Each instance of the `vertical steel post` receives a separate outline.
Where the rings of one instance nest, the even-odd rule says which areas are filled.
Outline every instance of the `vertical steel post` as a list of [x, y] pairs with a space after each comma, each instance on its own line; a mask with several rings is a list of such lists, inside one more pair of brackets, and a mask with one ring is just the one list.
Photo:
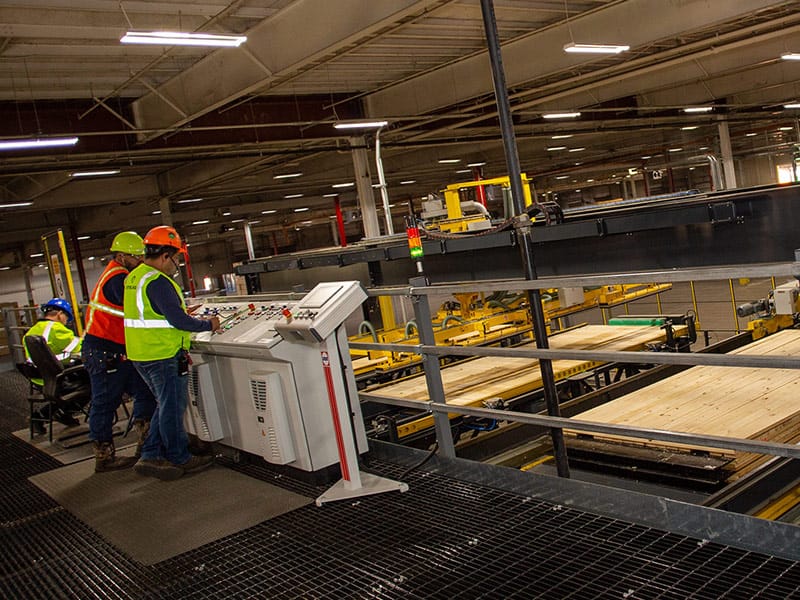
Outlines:
[[[411, 295], [419, 339], [423, 345], [435, 345], [436, 341], [431, 321], [432, 317], [427, 295]], [[445, 404], [445, 398], [438, 355], [423, 354], [423, 364], [427, 387], [429, 391], [431, 402]], [[455, 457], [455, 450], [448, 413], [434, 412], [434, 420], [436, 437], [438, 441], [440, 455], [451, 458]], [[410, 279], [411, 285], [425, 285], [425, 277], [419, 277]]]
[[[510, 180], [515, 217], [515, 223], [526, 280], [534, 280], [538, 278], [535, 267], [531, 234], [531, 223], [525, 209], [520, 166], [503, 66], [496, 21], [492, 0], [481, 0], [481, 5], [494, 85], [508, 172]], [[537, 348], [545, 349], [549, 347], [540, 290], [531, 288], [527, 293], [533, 323], [533, 327]], [[539, 364], [541, 370], [543, 389], [548, 415], [553, 416], [560, 416], [557, 393], [551, 359], [540, 359]], [[558, 476], [569, 477], [569, 469], [562, 428], [551, 428], [550, 432], [554, 448]]]

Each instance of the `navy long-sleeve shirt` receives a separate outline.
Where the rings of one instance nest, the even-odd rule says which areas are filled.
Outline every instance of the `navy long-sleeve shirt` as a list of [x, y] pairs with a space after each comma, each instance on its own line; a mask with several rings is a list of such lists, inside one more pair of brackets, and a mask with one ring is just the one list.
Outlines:
[[151, 305], [155, 311], [163, 315], [172, 327], [180, 330], [192, 332], [210, 331], [213, 327], [209, 320], [195, 318], [187, 314], [184, 309], [173, 285], [163, 277], [157, 277], [146, 287], [146, 292]]

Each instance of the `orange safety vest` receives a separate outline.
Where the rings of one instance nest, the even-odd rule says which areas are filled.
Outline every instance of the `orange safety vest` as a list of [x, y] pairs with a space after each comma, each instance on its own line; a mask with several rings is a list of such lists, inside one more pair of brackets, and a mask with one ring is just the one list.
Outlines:
[[106, 282], [112, 277], [120, 274], [127, 275], [128, 270], [112, 259], [100, 277], [93, 291], [86, 315], [86, 322], [85, 333], [124, 345], [125, 341], [123, 320], [124, 316], [123, 306], [111, 303], [104, 295], [103, 288]]

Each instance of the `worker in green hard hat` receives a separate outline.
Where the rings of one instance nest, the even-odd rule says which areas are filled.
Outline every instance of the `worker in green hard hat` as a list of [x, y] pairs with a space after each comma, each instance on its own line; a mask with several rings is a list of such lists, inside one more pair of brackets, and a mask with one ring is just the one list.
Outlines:
[[89, 419], [89, 437], [93, 441], [95, 454], [95, 472], [102, 472], [132, 467], [138, 457], [116, 457], [112, 431], [116, 413], [125, 393], [133, 398], [133, 426], [137, 435], [137, 454], [146, 435], [150, 420], [155, 409], [155, 400], [152, 393], [127, 357], [125, 345], [123, 300], [124, 292], [124, 281], [127, 274], [142, 262], [145, 248], [142, 237], [131, 231], [124, 231], [115, 236], [110, 247], [113, 256], [94, 287], [86, 314], [86, 324], [82, 354], [83, 362], [90, 376], [92, 397]]

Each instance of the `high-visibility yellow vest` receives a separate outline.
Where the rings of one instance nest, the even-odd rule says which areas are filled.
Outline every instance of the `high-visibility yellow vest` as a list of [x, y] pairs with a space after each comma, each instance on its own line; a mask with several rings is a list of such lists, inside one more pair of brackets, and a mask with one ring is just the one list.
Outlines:
[[124, 320], [126, 353], [129, 359], [136, 361], [146, 361], [159, 360], [172, 357], [182, 348], [188, 350], [190, 346], [190, 332], [180, 330], [172, 327], [163, 315], [155, 311], [150, 302], [146, 292], [149, 285], [159, 277], [163, 277], [173, 285], [184, 309], [185, 305], [181, 289], [173, 280], [160, 271], [142, 263], [129, 273], [125, 280], [124, 303]]
[[[80, 356], [82, 342], [82, 338], [78, 337], [68, 328], [59, 321], [45, 319], [37, 322], [27, 331], [23, 338], [23, 345], [27, 362], [32, 363], [27, 347], [24, 341], [28, 336], [42, 336], [51, 350], [58, 360], [63, 361], [67, 360], [74, 355]], [[42, 386], [44, 381], [40, 378], [32, 378], [33, 383]]]

